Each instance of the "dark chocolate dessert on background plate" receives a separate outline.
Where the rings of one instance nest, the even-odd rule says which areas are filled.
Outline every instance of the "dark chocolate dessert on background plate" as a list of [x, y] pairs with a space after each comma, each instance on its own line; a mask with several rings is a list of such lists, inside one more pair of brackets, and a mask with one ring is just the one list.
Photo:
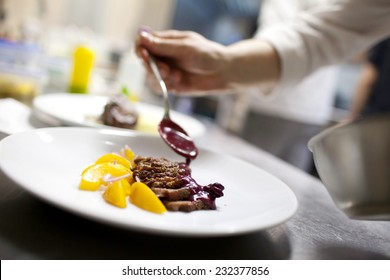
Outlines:
[[136, 126], [138, 119], [138, 113], [134, 105], [127, 96], [120, 94], [115, 94], [110, 98], [104, 108], [104, 110], [101, 116], [101, 121], [106, 125], [122, 128], [132, 129]]

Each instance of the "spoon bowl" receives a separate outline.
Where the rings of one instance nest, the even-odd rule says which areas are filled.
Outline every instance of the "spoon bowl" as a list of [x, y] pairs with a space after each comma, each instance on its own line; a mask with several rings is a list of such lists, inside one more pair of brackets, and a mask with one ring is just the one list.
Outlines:
[[186, 131], [183, 130], [178, 124], [174, 122], [169, 118], [165, 118], [159, 123], [158, 128], [160, 135], [168, 146], [170, 146], [175, 152], [188, 159], [195, 159], [198, 153], [198, 151], [193, 141]]
[[158, 126], [158, 130], [161, 137], [167, 145], [177, 153], [182, 156], [186, 158], [188, 162], [196, 158], [198, 154], [198, 150], [194, 143], [194, 141], [182, 127], [170, 119], [170, 111], [168, 95], [168, 91], [165, 83], [161, 76], [161, 75], [154, 58], [149, 52], [148, 55], [148, 61], [153, 73], [158, 81], [163, 93], [164, 101], [164, 115], [162, 120]]

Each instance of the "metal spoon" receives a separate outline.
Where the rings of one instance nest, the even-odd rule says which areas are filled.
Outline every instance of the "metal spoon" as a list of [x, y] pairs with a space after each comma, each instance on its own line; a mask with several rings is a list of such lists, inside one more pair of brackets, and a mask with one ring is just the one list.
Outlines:
[[170, 118], [170, 112], [168, 94], [167, 88], [165, 83], [161, 76], [161, 75], [154, 58], [149, 52], [148, 55], [149, 64], [155, 76], [158, 81], [163, 93], [164, 99], [164, 115], [162, 120], [158, 126], [158, 130], [160, 135], [167, 145], [173, 149], [177, 153], [182, 156], [186, 158], [188, 163], [193, 159], [195, 159], [198, 153], [198, 150], [194, 143], [194, 142], [187, 132]]

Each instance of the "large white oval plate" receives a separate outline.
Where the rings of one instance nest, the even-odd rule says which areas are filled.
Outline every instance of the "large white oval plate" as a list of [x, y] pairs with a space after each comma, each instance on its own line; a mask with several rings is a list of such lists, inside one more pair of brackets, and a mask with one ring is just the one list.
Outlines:
[[[89, 127], [102, 128], [113, 128], [105, 125], [98, 120], [103, 111], [104, 107], [109, 97], [103, 96], [63, 93], [52, 93], [41, 95], [35, 98], [33, 102], [33, 112], [36, 117], [42, 121], [62, 125]], [[163, 116], [163, 108], [149, 104], [138, 102], [134, 104], [139, 115], [139, 119], [134, 131], [140, 133], [158, 136], [157, 127]], [[195, 138], [203, 135], [206, 130], [205, 126], [198, 120], [190, 116], [171, 110], [171, 118], [180, 125], [185, 128], [191, 137]], [[124, 130], [120, 128], [114, 128], [117, 129]]]
[[120, 209], [105, 202], [100, 192], [80, 191], [78, 187], [81, 171], [103, 154], [118, 151], [127, 143], [137, 154], [145, 156], [165, 157], [171, 160], [183, 160], [171, 151], [159, 138], [131, 133], [119, 130], [101, 130], [89, 128], [61, 128], [40, 129], [14, 134], [0, 141], [0, 165], [5, 174], [30, 193], [58, 207], [93, 220], [131, 229], [161, 234], [192, 236], [215, 236], [234, 235], [261, 230], [280, 224], [290, 218], [297, 209], [297, 199], [288, 186], [272, 175], [255, 166], [236, 158], [201, 148], [198, 158], [191, 163], [193, 177], [201, 184], [219, 182], [225, 186], [225, 195], [217, 200], [217, 211], [198, 211], [189, 213], [169, 212], [159, 215], [142, 210], [129, 203], [125, 209]]

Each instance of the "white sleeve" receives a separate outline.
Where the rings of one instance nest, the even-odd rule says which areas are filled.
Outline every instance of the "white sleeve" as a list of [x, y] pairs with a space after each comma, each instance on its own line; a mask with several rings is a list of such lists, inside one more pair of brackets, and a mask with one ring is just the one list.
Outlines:
[[306, 76], [323, 66], [340, 63], [360, 51], [366, 49], [376, 42], [390, 34], [390, 0], [330, 0], [309, 10], [303, 11], [288, 24], [282, 23], [272, 25], [259, 31], [256, 37], [264, 39], [272, 44], [280, 57], [281, 65], [281, 75], [278, 87], [283, 88], [292, 86], [298, 83]]

